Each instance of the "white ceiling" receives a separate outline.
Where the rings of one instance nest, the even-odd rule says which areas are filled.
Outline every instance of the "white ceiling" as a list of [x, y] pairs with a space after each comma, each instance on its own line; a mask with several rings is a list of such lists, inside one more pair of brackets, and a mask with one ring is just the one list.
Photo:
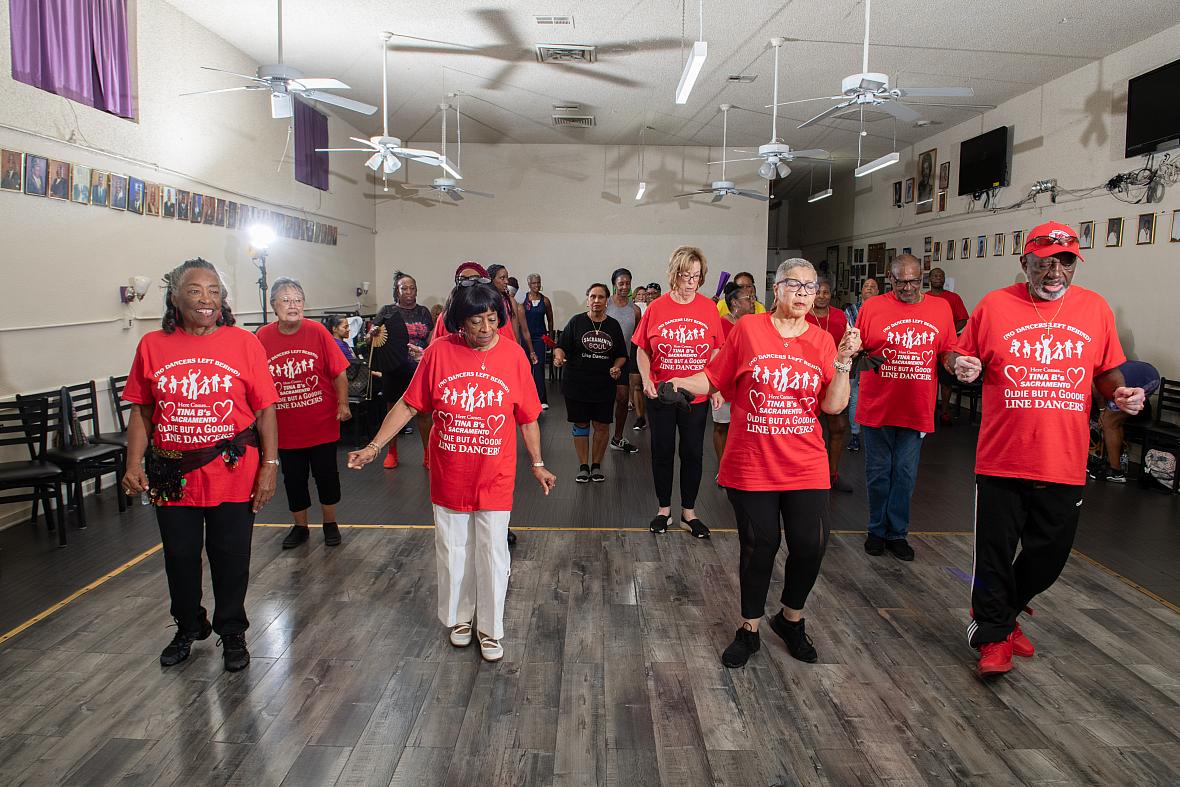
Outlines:
[[[682, 37], [690, 46], [697, 33], [697, 2], [674, 0], [608, 0], [490, 4], [463, 0], [285, 0], [284, 5], [284, 61], [309, 76], [336, 76], [353, 87], [342, 94], [380, 106], [380, 30], [460, 44], [469, 50], [394, 38], [390, 52], [390, 132], [404, 140], [428, 143], [439, 139], [437, 105], [449, 91], [463, 92], [464, 142], [635, 144], [644, 125], [647, 145], [721, 145], [720, 103], [756, 110], [730, 112], [729, 146], [754, 146], [769, 140], [773, 61], [768, 39], [783, 35], [780, 100], [836, 95], [842, 76], [860, 71], [864, 8], [859, 0], [705, 0], [704, 29], [710, 56], [687, 106], [674, 105], [673, 94], [682, 69]], [[872, 6], [869, 70], [889, 73], [893, 86], [972, 86], [973, 99], [930, 99], [954, 103], [997, 104], [1180, 22], [1180, 3], [1175, 0], [1024, 0], [878, 0]], [[171, 4], [262, 64], [275, 63], [275, 3], [271, 0], [168, 0]], [[858, 121], [834, 119], [800, 131], [794, 126], [830, 105], [818, 100], [780, 110], [780, 135], [795, 148], [821, 147], [843, 156], [856, 154]], [[598, 63], [574, 66], [538, 64], [533, 47], [538, 43], [598, 44]], [[970, 110], [916, 106], [933, 124], [923, 129], [896, 123], [897, 145], [909, 144], [972, 116]], [[864, 150], [868, 159], [892, 149], [895, 121], [883, 115], [868, 124]], [[200, 70], [199, 65], [223, 67], [227, 64], [189, 62], [182, 90], [213, 89], [237, 84], [233, 77]], [[553, 128], [553, 104], [576, 103], [598, 120], [593, 129]], [[574, 29], [538, 26], [537, 14], [571, 14]], [[367, 133], [380, 132], [381, 117], [340, 112]], [[727, 75], [757, 74], [753, 84], [728, 84]], [[199, 96], [191, 101], [217, 101], [219, 96]]]

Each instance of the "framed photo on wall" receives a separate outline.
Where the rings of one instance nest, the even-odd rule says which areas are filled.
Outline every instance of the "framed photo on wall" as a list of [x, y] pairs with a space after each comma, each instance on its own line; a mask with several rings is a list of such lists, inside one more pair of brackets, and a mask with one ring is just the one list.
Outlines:
[[938, 189], [942, 191], [945, 191], [949, 189], [950, 168], [951, 166], [949, 160], [941, 164], [939, 168]]
[[945, 258], [947, 261], [951, 261], [955, 260], [956, 242], [953, 238], [946, 242], [945, 249], [946, 254]]
[[909, 178], [905, 180], [904, 193], [904, 201], [906, 205], [914, 202], [914, 192], [915, 178]]
[[970, 259], [970, 238], [963, 238], [961, 242], [960, 253], [960, 260], [966, 260]]
[[937, 149], [931, 149], [920, 154], [918, 160], [918, 175], [916, 191], [916, 213], [921, 214], [931, 212], [934, 207], [934, 201], [936, 197], [935, 188]]
[[1106, 240], [1105, 247], [1119, 247], [1122, 245], [1123, 225], [1123, 218], [1121, 217], [1107, 219]]
[[1023, 253], [1024, 239], [1024, 230], [1014, 230], [1012, 233], [1012, 255], [1020, 255]]
[[1080, 249], [1092, 249], [1094, 238], [1094, 221], [1084, 221], [1079, 223], [1078, 229], [1079, 237], [1079, 245]]
[[943, 213], [946, 209], [947, 201], [947, 191], [940, 191], [938, 194], [938, 211]]
[[128, 176], [112, 174], [111, 179], [110, 202], [109, 207], [116, 210], [126, 210], [128, 203]]
[[0, 153], [0, 189], [20, 192], [23, 184], [23, 152], [4, 149]]
[[68, 200], [70, 196], [71, 165], [67, 162], [51, 160], [48, 163], [49, 187], [47, 196], [51, 199]]
[[910, 247], [903, 247], [902, 252], [902, 254], [908, 255], [912, 255], [912, 248]]
[[893, 200], [893, 205], [900, 208], [903, 204], [902, 197], [902, 181], [893, 182], [892, 186]]
[[106, 172], [98, 170], [92, 170], [90, 188], [90, 202], [91, 206], [107, 207], [110, 199], [110, 174]]
[[147, 183], [145, 187], [146, 191], [145, 202], [145, 214], [149, 216], [160, 216], [160, 185], [157, 183]]
[[72, 165], [71, 174], [72, 181], [71, 196], [71, 201], [82, 204], [89, 204], [90, 200], [90, 191], [91, 169], [80, 165]]
[[203, 195], [193, 192], [191, 196], [191, 202], [190, 219], [191, 223], [201, 223], [203, 214]]
[[161, 190], [162, 197], [161, 210], [162, 217], [168, 219], [174, 219], [176, 216], [177, 202], [176, 204], [177, 193], [176, 189], [172, 187], [163, 186]]
[[928, 273], [931, 269], [932, 265], [932, 260], [931, 255], [923, 255], [923, 271]]
[[985, 235], [979, 235], [977, 238], [976, 258], [981, 258], [985, 257], [987, 252], [987, 239]]
[[1136, 242], [1137, 245], [1148, 245], [1154, 243], [1155, 232], [1156, 214], [1153, 212], [1138, 215]]
[[933, 262], [937, 262], [941, 261], [941, 253], [942, 245], [941, 241], [937, 241], [933, 243], [932, 260]]
[[139, 179], [131, 177], [128, 182], [128, 211], [142, 215], [145, 208], [145, 183]]
[[1005, 247], [1005, 242], [1006, 238], [1005, 233], [995, 233], [993, 241], [993, 256], [1003, 256]]
[[1173, 210], [1169, 241], [1175, 243], [1180, 243], [1180, 219], [1177, 218], [1180, 216], [1180, 210]]
[[204, 195], [202, 202], [202, 223], [206, 225], [213, 225], [216, 217], [216, 198], [211, 195]]
[[227, 204], [226, 227], [232, 229], [239, 227], [239, 204], [233, 201], [229, 201]]
[[42, 157], [29, 154], [25, 156], [24, 179], [24, 194], [39, 196], [45, 196], [47, 192], [48, 160]]
[[924, 239], [923, 252], [927, 254], [931, 253], [933, 240], [931, 236], [926, 236]]
[[181, 221], [190, 221], [190, 205], [191, 197], [190, 192], [183, 190], [177, 190], [177, 219]]

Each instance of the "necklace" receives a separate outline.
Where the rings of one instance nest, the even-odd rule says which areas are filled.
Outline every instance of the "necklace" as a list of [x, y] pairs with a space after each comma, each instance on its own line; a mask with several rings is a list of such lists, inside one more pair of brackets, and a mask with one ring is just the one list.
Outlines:
[[[830, 324], [831, 310], [829, 306], [828, 313], [824, 317], [823, 321], [820, 325], [824, 331], [828, 331], [829, 325]], [[819, 315], [815, 314], [816, 321], [819, 322]]]
[[599, 332], [602, 326], [605, 321], [605, 315], [601, 321], [595, 322], [594, 318], [587, 312], [587, 318], [591, 321], [594, 331]]
[[[1036, 298], [1030, 286], [1029, 289], [1030, 302], [1039, 319], [1048, 326], [1050, 324], [1055, 323], [1063, 308], [1068, 292], [1064, 293], [1061, 297], [1059, 307], [1051, 320], [1046, 321], [1036, 305]], [[1052, 341], [1053, 335], [1050, 329], [1046, 327], [1041, 337], [1042, 341]]]
[[[806, 329], [806, 323], [805, 321], [803, 330], [796, 334], [792, 334], [791, 336], [783, 336], [779, 328], [777, 321], [780, 318], [772, 316], [771, 321], [773, 327], [783, 341], [784, 349], [789, 348], [792, 339], [802, 334]], [[784, 324], [784, 330], [786, 327]]]
[[490, 346], [485, 350], [479, 350], [474, 348], [470, 348], [476, 355], [480, 362], [480, 367], [481, 371], [486, 371], [486, 364], [487, 354], [491, 348]]

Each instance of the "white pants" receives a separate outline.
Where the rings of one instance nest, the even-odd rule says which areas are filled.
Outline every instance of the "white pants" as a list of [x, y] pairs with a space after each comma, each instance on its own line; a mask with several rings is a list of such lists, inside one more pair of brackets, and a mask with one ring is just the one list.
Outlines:
[[510, 511], [485, 511], [459, 512], [434, 504], [436, 559], [438, 582], [438, 616], [447, 627], [473, 622], [477, 609], [479, 613], [477, 629], [482, 633], [498, 640], [503, 637], [503, 616], [510, 571], [510, 554], [507, 542], [507, 534], [510, 517]]

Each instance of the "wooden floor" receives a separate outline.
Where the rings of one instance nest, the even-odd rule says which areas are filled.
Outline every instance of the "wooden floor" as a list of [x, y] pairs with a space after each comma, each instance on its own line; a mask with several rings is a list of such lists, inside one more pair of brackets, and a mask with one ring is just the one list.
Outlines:
[[225, 674], [213, 638], [197, 644], [189, 662], [165, 671], [155, 657], [169, 636], [161, 556], [153, 554], [0, 647], [0, 784], [452, 784], [674, 785], [1059, 783], [1176, 784], [1180, 779], [1180, 616], [1084, 561], [1074, 560], [1025, 626], [1041, 652], [1000, 681], [980, 682], [963, 638], [971, 539], [960, 535], [914, 537], [921, 559], [912, 565], [864, 555], [859, 536], [835, 535], [807, 613], [821, 663], [795, 663], [770, 631], [747, 669], [726, 670], [717, 659], [735, 628], [737, 539], [726, 533], [702, 543], [680, 533], [527, 531], [516, 548], [506, 618], [505, 661], [482, 664], [475, 649], [452, 649], [434, 613], [433, 533], [423, 529], [347, 529], [342, 547], [328, 551], [314, 533], [310, 548], [281, 551], [282, 528], [257, 528], [248, 612], [253, 663], [243, 674]]

